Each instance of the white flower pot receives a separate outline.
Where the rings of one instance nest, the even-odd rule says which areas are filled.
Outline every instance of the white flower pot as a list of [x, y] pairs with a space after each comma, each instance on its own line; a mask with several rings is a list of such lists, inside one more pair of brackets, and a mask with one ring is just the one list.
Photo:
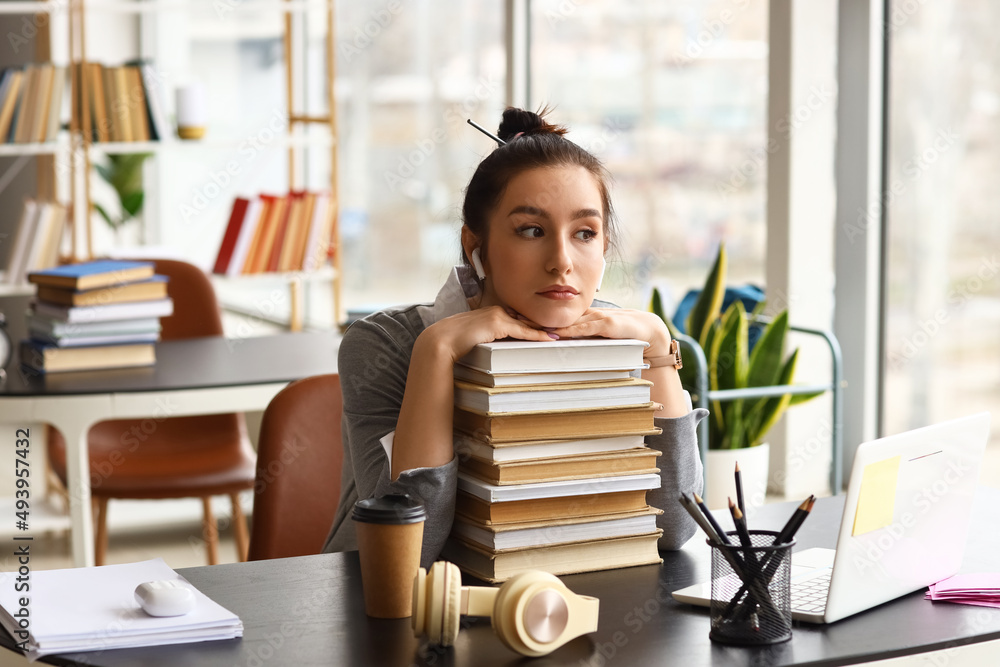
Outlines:
[[716, 450], [712, 449], [707, 452], [705, 501], [708, 509], [728, 509], [728, 497], [732, 498], [737, 503], [734, 472], [736, 462], [740, 465], [745, 504], [749, 515], [752, 508], [764, 505], [767, 489], [769, 458], [769, 445], [765, 443], [751, 448]]

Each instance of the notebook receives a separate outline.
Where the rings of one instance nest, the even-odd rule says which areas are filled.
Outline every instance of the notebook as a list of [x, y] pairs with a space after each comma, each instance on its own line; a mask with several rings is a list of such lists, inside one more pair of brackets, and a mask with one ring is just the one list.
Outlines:
[[[863, 443], [856, 453], [835, 549], [809, 549], [793, 554], [791, 573], [792, 617], [796, 620], [817, 623], [830, 623], [882, 604], [947, 578], [959, 572], [969, 531], [974, 497], [989, 433], [990, 415], [986, 412]], [[673, 592], [677, 601], [709, 607], [711, 590], [709, 581]]]

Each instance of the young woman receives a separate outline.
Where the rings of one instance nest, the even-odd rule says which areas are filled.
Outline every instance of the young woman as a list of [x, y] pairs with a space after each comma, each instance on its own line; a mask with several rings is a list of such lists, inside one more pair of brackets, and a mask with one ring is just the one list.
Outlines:
[[357, 499], [392, 493], [407, 493], [422, 500], [427, 510], [421, 562], [427, 568], [440, 553], [453, 522], [458, 462], [453, 448], [453, 364], [477, 344], [509, 337], [534, 341], [581, 337], [629, 338], [649, 341], [642, 377], [653, 382], [652, 400], [662, 405], [654, 422], [664, 433], [646, 438], [647, 445], [664, 453], [658, 460], [662, 487], [647, 494], [650, 504], [665, 511], [656, 521], [663, 532], [660, 549], [678, 549], [696, 530], [677, 500], [680, 491], [701, 491], [702, 472], [694, 429], [708, 411], [692, 409], [667, 352], [671, 339], [664, 323], [651, 313], [619, 308], [593, 299], [603, 276], [605, 254], [614, 242], [615, 226], [606, 170], [594, 156], [562, 136], [566, 130], [531, 112], [510, 108], [505, 111], [497, 136], [506, 141], [480, 163], [468, 186], [463, 207], [463, 266], [457, 266], [432, 305], [415, 305], [378, 312], [352, 325], [341, 342], [339, 361], [343, 399], [344, 462], [340, 503], [324, 552], [357, 549], [351, 512]]

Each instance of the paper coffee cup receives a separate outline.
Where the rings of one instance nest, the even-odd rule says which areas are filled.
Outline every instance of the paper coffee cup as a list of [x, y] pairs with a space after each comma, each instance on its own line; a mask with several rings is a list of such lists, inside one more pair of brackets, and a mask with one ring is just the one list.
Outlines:
[[366, 612], [370, 616], [380, 618], [403, 618], [411, 616], [412, 584], [419, 568], [422, 544], [423, 527], [426, 514], [423, 505], [405, 495], [389, 495], [384, 497], [360, 500], [355, 504], [352, 518], [355, 522], [359, 552]]

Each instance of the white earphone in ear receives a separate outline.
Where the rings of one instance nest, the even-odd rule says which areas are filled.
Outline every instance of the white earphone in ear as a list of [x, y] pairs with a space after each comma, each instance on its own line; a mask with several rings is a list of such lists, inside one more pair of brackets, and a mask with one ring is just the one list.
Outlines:
[[432, 644], [451, 647], [458, 636], [460, 615], [487, 616], [491, 618], [494, 631], [505, 645], [522, 655], [534, 657], [545, 655], [576, 637], [598, 630], [599, 599], [574, 594], [554, 575], [539, 571], [524, 572], [513, 577], [499, 588], [462, 586], [458, 566], [443, 560], [432, 564], [430, 572], [420, 568], [414, 581], [412, 617], [412, 626], [416, 635], [426, 634]]
[[605, 259], [602, 255], [602, 268], [600, 277], [597, 286], [596, 291], [600, 291], [605, 273], [607, 264]]
[[481, 258], [480, 248], [476, 247], [472, 252], [471, 257], [471, 261], [474, 267], [477, 276], [480, 280], [484, 280], [486, 277]]

